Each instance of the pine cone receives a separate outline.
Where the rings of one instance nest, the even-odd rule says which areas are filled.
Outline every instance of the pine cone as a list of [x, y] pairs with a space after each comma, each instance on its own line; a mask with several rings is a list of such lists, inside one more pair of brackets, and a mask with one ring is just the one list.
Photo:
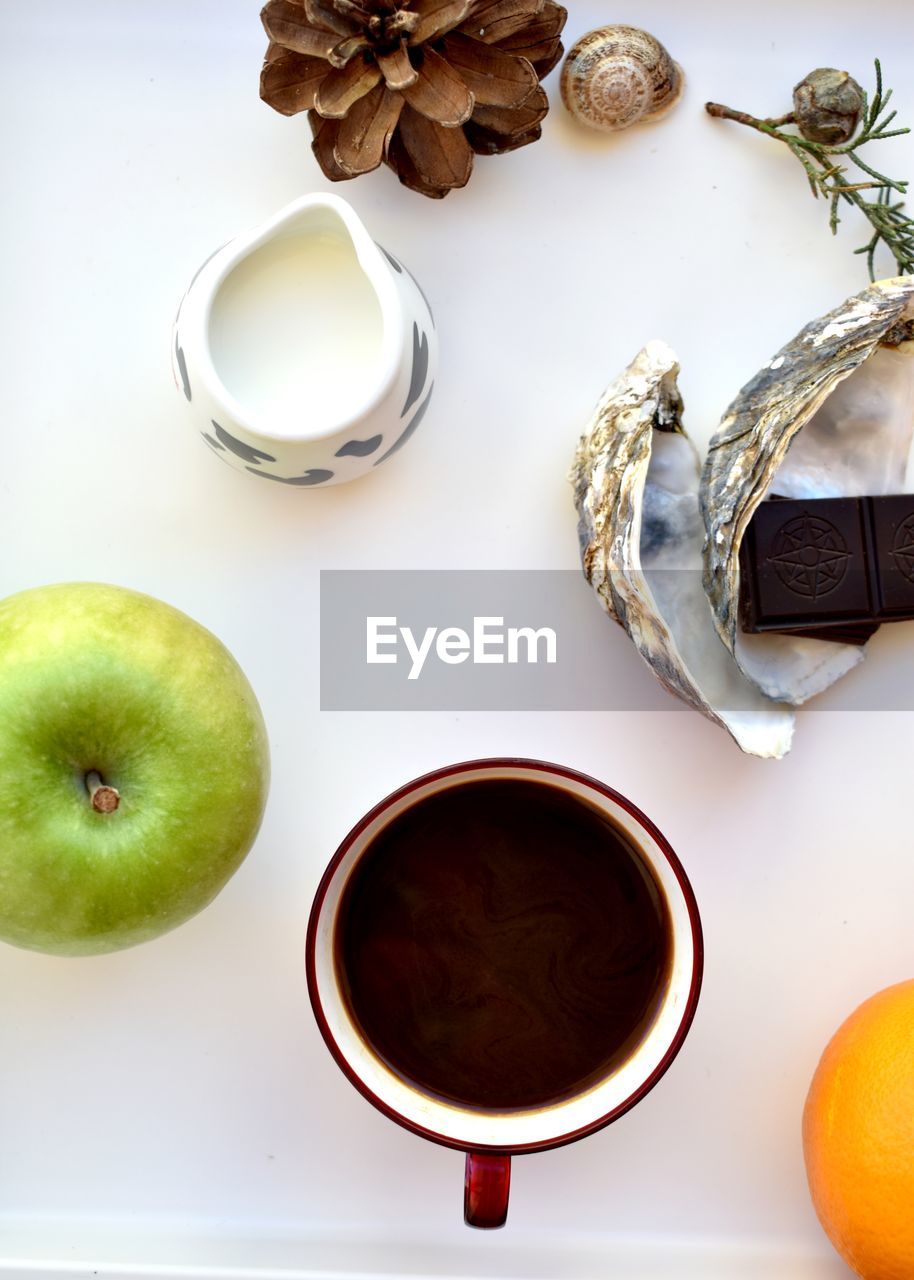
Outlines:
[[276, 110], [289, 116], [307, 109], [313, 133], [312, 149], [326, 177], [341, 181], [375, 169], [384, 160], [409, 188], [436, 199], [468, 182], [475, 154], [499, 154], [537, 140], [549, 103], [539, 81], [557, 64], [563, 53], [560, 35], [568, 13], [553, 0], [269, 0], [260, 17], [270, 40], [261, 76], [261, 98]]

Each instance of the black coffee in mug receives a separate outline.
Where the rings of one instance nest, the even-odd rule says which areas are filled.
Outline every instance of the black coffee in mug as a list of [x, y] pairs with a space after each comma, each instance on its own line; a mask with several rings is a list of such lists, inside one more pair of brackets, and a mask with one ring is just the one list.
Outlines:
[[334, 932], [334, 962], [340, 989], [359, 1032], [391, 1070], [413, 1088], [464, 1107], [505, 1111], [546, 1107], [587, 1091], [629, 1058], [650, 1030], [669, 983], [673, 949], [670, 913], [663, 893], [632, 839], [601, 810], [561, 786], [538, 781], [498, 777], [464, 782], [420, 799], [399, 813], [374, 837], [354, 867], [343, 892]]

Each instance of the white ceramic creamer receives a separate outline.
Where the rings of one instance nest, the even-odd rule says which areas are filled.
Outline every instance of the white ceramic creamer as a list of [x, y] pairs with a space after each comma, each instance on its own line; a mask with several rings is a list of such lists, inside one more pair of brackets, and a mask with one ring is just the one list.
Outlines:
[[226, 462], [254, 476], [299, 487], [337, 484], [365, 474], [395, 454], [419, 426], [431, 398], [437, 361], [437, 337], [431, 309], [415, 279], [392, 254], [374, 242], [351, 207], [337, 195], [318, 193], [299, 198], [259, 227], [217, 250], [196, 273], [181, 303], [174, 327], [172, 355], [176, 383], [206, 444]]

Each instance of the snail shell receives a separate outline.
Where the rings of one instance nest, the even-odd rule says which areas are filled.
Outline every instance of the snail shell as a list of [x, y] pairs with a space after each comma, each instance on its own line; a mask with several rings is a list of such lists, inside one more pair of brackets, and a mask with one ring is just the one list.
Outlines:
[[680, 98], [684, 84], [684, 75], [662, 44], [647, 32], [627, 25], [613, 25], [595, 29], [578, 40], [566, 56], [561, 72], [560, 87], [564, 105], [575, 118], [592, 127], [606, 131], [621, 130], [639, 122], [655, 120], [666, 114]]

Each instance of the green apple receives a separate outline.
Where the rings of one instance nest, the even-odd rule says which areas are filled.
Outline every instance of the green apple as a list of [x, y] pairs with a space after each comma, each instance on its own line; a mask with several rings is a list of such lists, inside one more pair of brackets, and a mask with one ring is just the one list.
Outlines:
[[32, 589], [0, 601], [0, 938], [16, 945], [62, 955], [98, 954], [134, 945], [171, 930], [208, 904], [242, 862], [259, 829], [269, 784], [269, 750], [261, 711], [250, 685], [230, 653], [211, 633], [181, 612], [153, 598], [113, 585], [74, 583]]

